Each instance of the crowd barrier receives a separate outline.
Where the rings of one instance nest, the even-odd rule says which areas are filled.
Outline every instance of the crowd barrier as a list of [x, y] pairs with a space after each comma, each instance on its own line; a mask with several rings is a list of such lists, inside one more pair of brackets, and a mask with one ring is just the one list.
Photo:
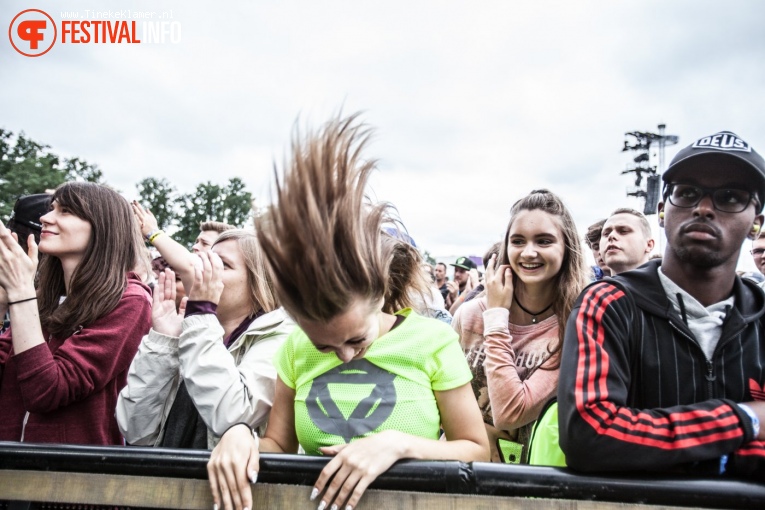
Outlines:
[[[405, 461], [398, 463], [377, 479], [361, 500], [358, 510], [378, 508], [441, 510], [458, 509], [479, 509], [494, 510], [539, 508], [553, 510], [598, 510], [614, 508], [637, 509], [675, 507], [765, 509], [765, 485], [723, 478], [697, 479], [678, 477], [613, 476], [609, 475], [587, 476], [558, 468], [481, 463]], [[0, 442], [0, 508], [14, 510], [67, 508], [82, 509], [99, 507], [122, 508], [153, 508], [212, 509], [212, 503], [206, 473], [207, 451], [128, 447], [104, 447], [41, 445]], [[307, 456], [263, 454], [258, 482], [254, 489], [254, 508], [316, 508], [316, 503], [308, 500], [311, 489], [327, 459]]]

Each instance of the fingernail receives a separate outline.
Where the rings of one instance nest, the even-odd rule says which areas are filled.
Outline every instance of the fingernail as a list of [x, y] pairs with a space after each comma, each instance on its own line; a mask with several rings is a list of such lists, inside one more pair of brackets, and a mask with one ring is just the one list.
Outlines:
[[324, 510], [326, 507], [326, 503], [323, 501], [322, 500], [317, 508], [317, 510]]
[[352, 506], [351, 505], [347, 505], [345, 509], [346, 510], [353, 510]]
[[249, 508], [248, 507], [244, 507], [243, 510], [249, 510]]
[[333, 504], [330, 509], [331, 510], [338, 510], [338, 506], [335, 504]]
[[309, 499], [311, 501], [315, 500], [319, 493], [319, 491], [317, 488], [313, 488]]
[[[249, 477], [252, 484], [254, 484], [257, 482], [258, 474], [255, 470], [252, 470]], [[247, 510], [249, 509], [244, 509]]]
[[213, 505], [213, 510], [218, 510], [218, 505], [216, 504]]

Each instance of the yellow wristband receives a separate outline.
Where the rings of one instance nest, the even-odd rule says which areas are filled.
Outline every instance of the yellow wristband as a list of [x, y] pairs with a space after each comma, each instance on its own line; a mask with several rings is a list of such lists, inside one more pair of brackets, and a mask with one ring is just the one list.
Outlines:
[[148, 238], [149, 243], [153, 245], [156, 238], [157, 238], [165, 232], [163, 230], [159, 230], [155, 232], [154, 232], [149, 239]]

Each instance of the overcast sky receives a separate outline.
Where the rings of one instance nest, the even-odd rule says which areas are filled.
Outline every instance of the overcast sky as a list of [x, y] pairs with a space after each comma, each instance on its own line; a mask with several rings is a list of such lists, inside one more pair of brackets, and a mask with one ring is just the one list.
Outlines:
[[[8, 27], [14, 15], [27, 8], [44, 9], [60, 25], [62, 11], [78, 12], [86, 20], [86, 9], [171, 12], [182, 32], [179, 44], [57, 44], [44, 56], [30, 59], [16, 53], [5, 36], [0, 46], [0, 126], [52, 146], [54, 152], [100, 165], [108, 182], [134, 199], [136, 181], [146, 177], [166, 177], [184, 192], [207, 180], [222, 184], [233, 176], [241, 176], [262, 205], [267, 201], [274, 159], [280, 165], [296, 119], [315, 127], [342, 107], [345, 112], [364, 111], [363, 119], [377, 130], [368, 154], [381, 160], [372, 184], [376, 198], [392, 201], [417, 244], [437, 256], [480, 255], [503, 234], [511, 204], [533, 189], [547, 187], [562, 196], [574, 215], [580, 231], [615, 208], [625, 206], [642, 209], [642, 203], [625, 195], [631, 179], [619, 173], [631, 162], [630, 153], [621, 152], [625, 131], [654, 130], [663, 121], [669, 134], [680, 135], [680, 145], [667, 149], [667, 159], [697, 138], [723, 130], [733, 131], [765, 153], [765, 66], [764, 3], [757, 1], [479, 1], [251, 1], [247, 2], [155, 1], [4, 0], [0, 9], [1, 27]], [[739, 266], [753, 267], [747, 252]]]

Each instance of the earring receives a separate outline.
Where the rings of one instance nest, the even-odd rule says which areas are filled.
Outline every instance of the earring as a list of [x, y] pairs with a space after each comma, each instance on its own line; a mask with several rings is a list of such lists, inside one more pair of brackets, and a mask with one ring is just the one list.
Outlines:
[[753, 234], [757, 234], [760, 230], [761, 229], [760, 225], [754, 224], [752, 228], [752, 232]]
[[659, 212], [658, 215], [660, 219], [664, 219], [664, 212], [662, 211], [663, 212]]

